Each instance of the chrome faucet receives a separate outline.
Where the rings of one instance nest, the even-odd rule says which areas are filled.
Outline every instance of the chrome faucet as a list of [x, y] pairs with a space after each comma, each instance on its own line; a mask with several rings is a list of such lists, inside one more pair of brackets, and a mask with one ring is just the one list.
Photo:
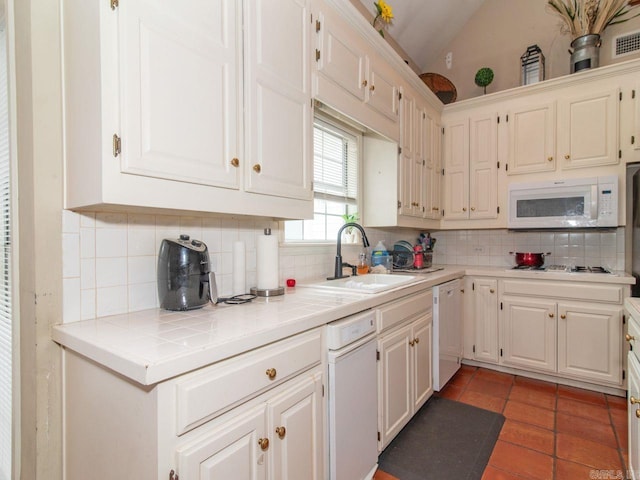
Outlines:
[[355, 266], [354, 266], [342, 261], [341, 250], [341, 235], [344, 229], [350, 227], [355, 227], [361, 232], [363, 244], [365, 248], [370, 245], [363, 227], [356, 223], [350, 222], [342, 225], [337, 234], [337, 251], [335, 261], [334, 276], [326, 278], [330, 280], [348, 277], [350, 275], [343, 275], [342, 270], [343, 266], [351, 267], [354, 276], [357, 275]]

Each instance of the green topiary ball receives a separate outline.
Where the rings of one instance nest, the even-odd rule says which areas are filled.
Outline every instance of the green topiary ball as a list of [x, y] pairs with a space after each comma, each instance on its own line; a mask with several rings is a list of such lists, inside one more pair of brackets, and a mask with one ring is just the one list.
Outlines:
[[484, 92], [486, 93], [486, 87], [493, 81], [494, 75], [493, 70], [487, 67], [483, 67], [478, 70], [475, 76], [475, 81], [476, 85], [484, 88]]

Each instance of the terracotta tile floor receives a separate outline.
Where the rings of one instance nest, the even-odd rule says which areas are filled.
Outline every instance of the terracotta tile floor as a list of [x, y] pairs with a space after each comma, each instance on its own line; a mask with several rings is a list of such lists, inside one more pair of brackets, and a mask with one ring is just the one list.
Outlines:
[[[506, 419], [481, 480], [535, 479], [562, 480], [623, 479], [627, 461], [627, 449], [626, 398], [614, 396], [469, 366], [462, 366], [458, 373], [438, 395], [504, 414]], [[373, 480], [399, 480], [393, 476], [379, 470]]]

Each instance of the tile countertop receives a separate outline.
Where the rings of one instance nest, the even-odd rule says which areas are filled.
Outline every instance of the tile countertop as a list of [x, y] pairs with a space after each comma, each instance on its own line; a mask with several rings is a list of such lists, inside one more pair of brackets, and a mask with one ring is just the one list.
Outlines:
[[481, 275], [499, 277], [554, 279], [591, 282], [633, 284], [635, 279], [627, 275], [576, 274], [514, 271], [500, 267], [448, 266], [441, 270], [426, 274], [416, 274], [416, 281], [378, 294], [342, 292], [301, 287], [287, 288], [284, 296], [257, 299], [247, 304], [210, 306], [186, 312], [175, 312], [153, 309], [53, 326], [52, 337], [55, 342], [143, 385], [153, 384], [342, 318], [465, 275]]

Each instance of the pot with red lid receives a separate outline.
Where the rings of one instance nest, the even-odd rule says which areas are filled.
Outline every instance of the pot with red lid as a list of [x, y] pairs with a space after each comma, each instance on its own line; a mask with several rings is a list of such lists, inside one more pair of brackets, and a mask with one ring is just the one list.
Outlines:
[[521, 267], [541, 267], [544, 263], [544, 257], [552, 254], [551, 252], [543, 253], [521, 252], [509, 252], [510, 254], [515, 256], [516, 266]]

